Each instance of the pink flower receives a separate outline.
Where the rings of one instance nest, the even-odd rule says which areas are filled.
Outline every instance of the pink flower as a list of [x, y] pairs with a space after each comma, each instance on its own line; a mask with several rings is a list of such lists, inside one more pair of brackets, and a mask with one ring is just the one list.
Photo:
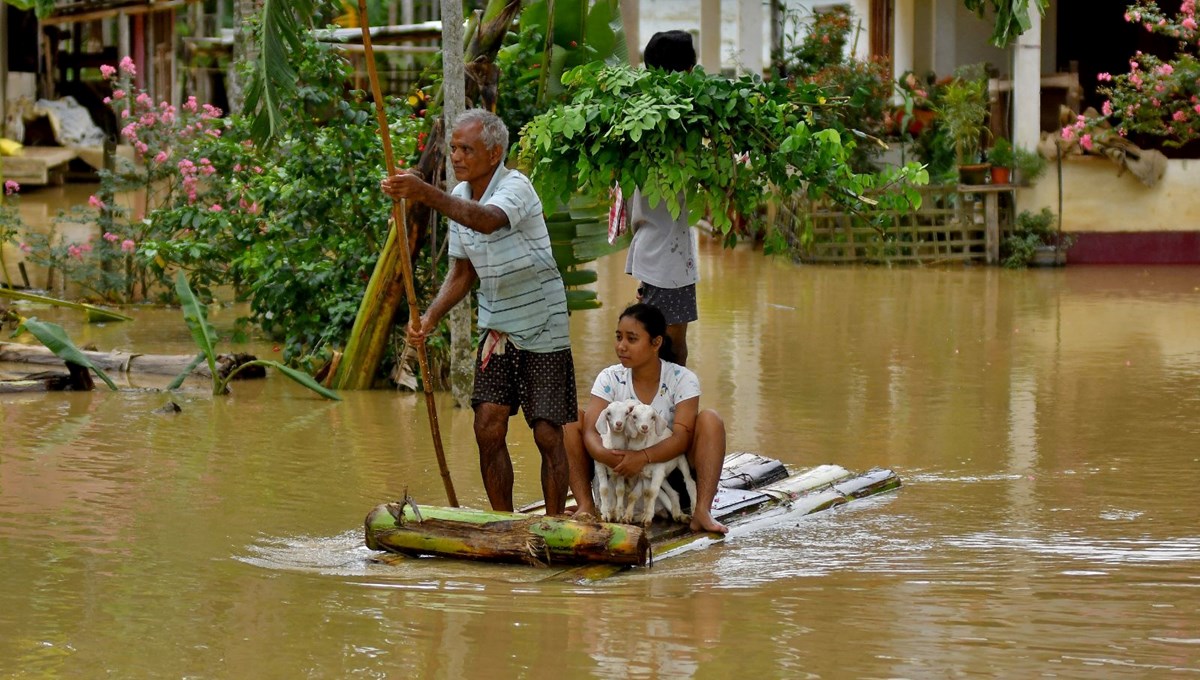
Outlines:
[[18, 192], [20, 187], [19, 183], [13, 180], [5, 180], [4, 185], [5, 195], [12, 195]]
[[169, 156], [167, 151], [163, 150], [158, 153], [154, 158], [155, 162], [161, 164], [168, 160]]
[[1163, 64], [1156, 70], [1160, 75], [1167, 76], [1171, 75], [1175, 69], [1169, 64]]
[[1102, 72], [1097, 75], [1097, 81], [1107, 82], [1112, 80], [1112, 75], [1106, 72]]
[[1069, 142], [1074, 140], [1075, 133], [1073, 127], [1067, 126], [1069, 127], [1064, 127], [1061, 131], [1061, 136], [1064, 141]]
[[1189, 30], [1196, 30], [1198, 25], [1195, 19], [1191, 17], [1187, 17], [1181, 22], [1183, 27]]
[[1091, 134], [1084, 134], [1079, 140], [1082, 147], [1090, 152], [1093, 148], [1093, 142]]
[[119, 67], [122, 72], [131, 75], [136, 75], [136, 68], [134, 62], [130, 57], [126, 56], [119, 62]]
[[1111, 101], [1107, 100], [1102, 104], [1102, 111], [1103, 115], [1108, 116], [1112, 115], [1113, 109]]
[[102, 237], [107, 241], [114, 242], [120, 239], [119, 236], [111, 232], [105, 232]]
[[83, 255], [83, 251], [79, 246], [75, 245], [70, 245], [68, 248], [68, 255], [71, 257], [82, 260]]
[[101, 210], [105, 208], [105, 204], [100, 198], [93, 194], [94, 195], [89, 196], [88, 203], [93, 209]]
[[112, 98], [114, 100], [118, 100], [124, 98], [125, 94], [126, 94], [124, 90], [120, 89], [116, 89], [113, 91]]
[[32, 252], [32, 247], [27, 243], [19, 243], [19, 249], [23, 252], [27, 254]]
[[1174, 121], [1181, 122], [1186, 119], [1186, 113], [1182, 110], [1177, 110], [1172, 113], [1172, 118]]
[[223, 207], [219, 204], [214, 203], [210, 208], [210, 211], [215, 212], [221, 212], [223, 211]]
[[107, 79], [111, 77], [116, 73], [117, 69], [110, 65], [105, 64], [100, 66], [100, 70], [103, 77]]
[[136, 244], [133, 240], [129, 239], [125, 239], [121, 244], [121, 250], [128, 253], [133, 252], [136, 248]]

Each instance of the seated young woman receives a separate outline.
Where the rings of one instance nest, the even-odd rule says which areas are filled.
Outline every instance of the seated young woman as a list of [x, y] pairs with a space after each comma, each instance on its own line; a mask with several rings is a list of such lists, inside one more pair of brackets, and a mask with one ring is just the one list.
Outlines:
[[[615, 349], [619, 363], [602, 370], [595, 380], [589, 401], [580, 421], [565, 426], [564, 441], [570, 466], [570, 487], [578, 505], [576, 516], [598, 516], [592, 491], [593, 461], [605, 464], [617, 474], [630, 478], [637, 476], [648, 462], [666, 462], [681, 454], [686, 455], [696, 481], [697, 497], [693, 505], [690, 527], [693, 531], [727, 532], [727, 528], [712, 518], [710, 511], [720, 477], [726, 450], [725, 424], [714, 410], [699, 410], [700, 383], [692, 371], [673, 362], [674, 357], [663, 314], [651, 305], [638, 303], [629, 306], [620, 315], [615, 337]], [[604, 447], [595, 422], [610, 402], [633, 399], [652, 406], [671, 428], [671, 436], [643, 451], [610, 450]]]

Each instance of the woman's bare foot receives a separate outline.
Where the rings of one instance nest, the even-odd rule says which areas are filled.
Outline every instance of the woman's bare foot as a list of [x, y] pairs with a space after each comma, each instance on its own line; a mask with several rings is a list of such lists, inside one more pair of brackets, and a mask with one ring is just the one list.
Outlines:
[[705, 511], [698, 511], [693, 514], [690, 524], [690, 529], [693, 531], [709, 532], [721, 534], [725, 534], [729, 531], [727, 527], [713, 519], [709, 513]]

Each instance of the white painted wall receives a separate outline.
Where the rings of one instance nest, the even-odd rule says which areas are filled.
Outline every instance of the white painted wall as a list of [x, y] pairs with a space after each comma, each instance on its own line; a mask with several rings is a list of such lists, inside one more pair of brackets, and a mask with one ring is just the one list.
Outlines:
[[[1107, 159], [1095, 156], [1067, 158], [1063, 166], [1063, 230], [1070, 232], [1125, 232], [1200, 231], [1200, 160], [1170, 160], [1162, 181], [1154, 188], [1147, 187], [1129, 173], [1118, 176], [1119, 167]], [[1055, 163], [1051, 160], [1050, 167], [1035, 187], [1019, 190], [1017, 200], [1019, 209], [1037, 212], [1046, 207], [1057, 213], [1058, 199], [1057, 173]]]

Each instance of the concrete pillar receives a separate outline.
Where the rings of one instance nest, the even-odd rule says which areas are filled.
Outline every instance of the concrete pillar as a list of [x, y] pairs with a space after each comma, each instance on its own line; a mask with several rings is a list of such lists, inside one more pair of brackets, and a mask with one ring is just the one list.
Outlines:
[[640, 0], [620, 0], [620, 10], [622, 21], [622, 27], [625, 37], [628, 61], [629, 65], [635, 68], [641, 64], [641, 55], [642, 40], [640, 36]]
[[[932, 14], [933, 24], [933, 50], [931, 67], [938, 77], [950, 75], [958, 65], [957, 59], [956, 32], [957, 17], [960, 0], [935, 0]], [[898, 69], [898, 73], [903, 72]]]
[[1037, 9], [1031, 6], [1030, 11], [1031, 28], [1019, 37], [1015, 45], [1013, 60], [1013, 129], [1012, 140], [1015, 147], [1032, 150], [1036, 147], [1040, 139], [1041, 51], [1042, 18]]
[[721, 38], [721, 5], [720, 0], [700, 0], [700, 23], [699, 52], [698, 61], [707, 73], [719, 73], [721, 69], [721, 56], [720, 52]]
[[898, 76], [906, 71], [914, 70], [915, 58], [915, 0], [895, 0], [893, 32], [893, 72]]
[[738, 0], [738, 39], [737, 72], [761, 76], [763, 72], [763, 47], [765, 40], [763, 29], [764, 14], [761, 0]]

